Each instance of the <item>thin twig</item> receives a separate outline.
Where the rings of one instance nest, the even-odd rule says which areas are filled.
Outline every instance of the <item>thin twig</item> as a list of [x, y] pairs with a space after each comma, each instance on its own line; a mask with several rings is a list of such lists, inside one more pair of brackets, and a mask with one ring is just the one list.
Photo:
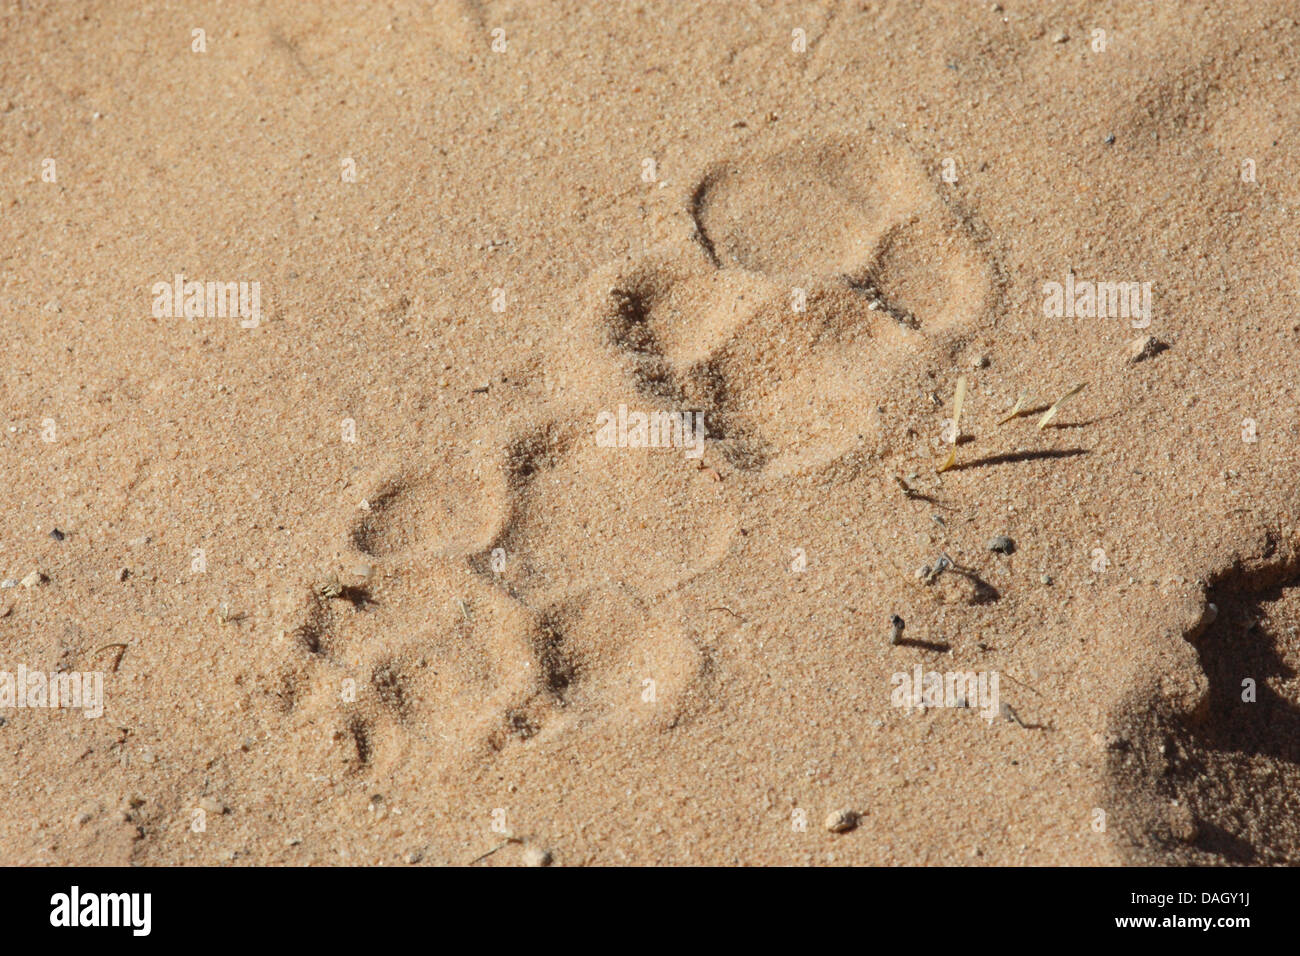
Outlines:
[[109, 643], [91, 652], [92, 656], [110, 648], [118, 648], [119, 650], [116, 658], [112, 666], [112, 671], [116, 673], [128, 646], [126, 643]]
[[507, 838], [499, 844], [471, 861], [466, 865], [473, 865], [489, 857], [505, 847], [513, 843], [523, 843], [521, 838], [512, 836]]

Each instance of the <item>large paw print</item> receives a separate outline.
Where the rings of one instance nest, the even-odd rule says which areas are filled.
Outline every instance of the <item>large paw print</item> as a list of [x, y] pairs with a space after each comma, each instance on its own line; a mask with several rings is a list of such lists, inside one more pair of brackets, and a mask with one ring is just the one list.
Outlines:
[[[482, 757], [568, 723], [560, 717], [613, 714], [662, 728], [679, 722], [708, 672], [707, 652], [665, 610], [664, 593], [724, 552], [732, 529], [726, 522], [691, 525], [683, 484], [699, 472], [632, 461], [629, 479], [652, 489], [669, 508], [640, 518], [623, 513], [618, 469], [591, 456], [611, 451], [572, 440], [555, 426], [530, 429], [481, 460], [449, 455], [416, 471], [397, 471], [374, 483], [345, 531], [337, 570], [316, 575], [302, 593], [288, 630], [289, 652], [277, 697], [295, 725], [304, 770], [311, 773], [382, 771], [413, 754], [433, 765]], [[638, 539], [665, 542], [652, 556], [628, 547]]]
[[590, 399], [608, 404], [614, 378], [630, 382], [642, 399], [703, 411], [719, 450], [738, 468], [778, 475], [824, 466], [860, 444], [874, 430], [873, 415], [898, 374], [960, 344], [961, 336], [993, 306], [994, 268], [966, 221], [945, 203], [914, 157], [901, 144], [880, 136], [816, 146], [796, 144], [749, 164], [722, 164], [706, 174], [690, 197], [695, 239], [605, 269], [593, 280], [592, 303], [571, 326], [574, 336], [592, 342], [578, 366], [570, 361], [569, 380], [606, 390]]
[[535, 692], [534, 616], [473, 570], [470, 561], [498, 536], [509, 511], [502, 470], [480, 459], [449, 453], [417, 470], [398, 470], [373, 484], [342, 536], [341, 559], [334, 570], [318, 573], [303, 591], [287, 634], [291, 656], [283, 681], [282, 705], [300, 725], [306, 769], [323, 774], [378, 766], [418, 746], [424, 758], [452, 758], [501, 744]]

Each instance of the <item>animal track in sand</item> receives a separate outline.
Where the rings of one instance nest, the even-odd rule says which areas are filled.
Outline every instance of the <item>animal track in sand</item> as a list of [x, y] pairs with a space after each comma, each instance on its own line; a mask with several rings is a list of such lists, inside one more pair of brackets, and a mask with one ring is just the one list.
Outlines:
[[996, 295], [993, 263], [963, 216], [946, 203], [905, 145], [881, 135], [783, 147], [751, 162], [718, 165], [705, 173], [689, 199], [697, 242], [681, 242], [599, 271], [592, 282], [594, 300], [571, 331], [591, 342], [582, 367], [570, 366], [569, 380], [615, 371], [647, 398], [672, 406], [704, 411], [712, 439], [735, 467], [778, 474], [820, 467], [863, 443], [892, 380], [910, 363], [932, 361], [990, 311]]
[[597, 447], [589, 421], [530, 429], [508, 447], [507, 469], [512, 492], [512, 515], [497, 541], [471, 561], [478, 572], [537, 614], [532, 640], [543, 694], [533, 699], [529, 719], [538, 727], [561, 709], [575, 713], [613, 715], [662, 726], [676, 725], [698, 700], [700, 683], [712, 673], [708, 652], [675, 605], [677, 588], [725, 557], [740, 527], [731, 511], [701, 497], [710, 491], [697, 466], [675, 450], [652, 451]]
[[[739, 532], [738, 508], [679, 451], [597, 447], [592, 412], [639, 399], [648, 409], [703, 411], [712, 444], [736, 469], [778, 475], [823, 466], [861, 444], [893, 379], [907, 363], [931, 361], [985, 313], [993, 297], [993, 268], [967, 224], [942, 201], [924, 171], [901, 143], [879, 136], [781, 148], [746, 164], [721, 164], [705, 173], [689, 202], [698, 237], [597, 273], [595, 301], [579, 311], [577, 362], [559, 367], [576, 387], [572, 415], [521, 431], [492, 457], [446, 458], [415, 473], [397, 471], [375, 484], [364, 511], [347, 531], [351, 558], [378, 566], [374, 581], [305, 598], [293, 632], [312, 673], [290, 682], [285, 697], [292, 712], [327, 734], [317, 762], [339, 758], [354, 768], [382, 762], [395, 734], [376, 731], [389, 724], [438, 749], [496, 747], [562, 727], [594, 715], [673, 727], [699, 707], [706, 684], [717, 679], [709, 650], [681, 609], [681, 585], [725, 559]], [[357, 681], [356, 703], [341, 701], [338, 684], [347, 675]], [[417, 635], [394, 647], [393, 634]]]
[[512, 712], [528, 702], [535, 665], [530, 635], [535, 625], [527, 610], [474, 573], [468, 562], [499, 534], [507, 513], [504, 475], [473, 457], [449, 455], [416, 471], [399, 470], [373, 483], [366, 501], [346, 530], [341, 570], [319, 577], [303, 594], [289, 632], [293, 657], [283, 684], [283, 709], [299, 724], [306, 751], [303, 760], [319, 773], [339, 768], [357, 770], [395, 758], [419, 740], [423, 751], [449, 757], [488, 745]]
[[[449, 458], [416, 472], [400, 471], [374, 482], [363, 509], [347, 528], [342, 570], [319, 578], [303, 593], [288, 634], [294, 656], [280, 686], [281, 708], [297, 726], [304, 762], [313, 772], [381, 770], [417, 747], [425, 760], [495, 750], [542, 733], [558, 714], [620, 714], [632, 722], [672, 727], [688, 713], [711, 669], [708, 654], [655, 606], [671, 588], [725, 554], [734, 526], [697, 519], [686, 486], [701, 482], [698, 470], [660, 460], [613, 460], [620, 450], [567, 441], [558, 426], [530, 429], [494, 455], [492, 467]], [[642, 516], [625, 510], [619, 475], [654, 493], [655, 510]], [[370, 576], [349, 571], [370, 566]]]

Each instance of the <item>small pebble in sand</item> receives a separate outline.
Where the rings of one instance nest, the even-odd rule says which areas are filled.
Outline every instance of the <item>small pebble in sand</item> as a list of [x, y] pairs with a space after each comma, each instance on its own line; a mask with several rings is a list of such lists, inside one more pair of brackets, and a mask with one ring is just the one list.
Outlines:
[[990, 364], [990, 358], [986, 355], [979, 355], [971, 362], [974, 369], [982, 369], [987, 368]]
[[1014, 541], [1010, 538], [1006, 536], [995, 536], [988, 541], [987, 546], [987, 550], [1005, 555], [1009, 555], [1014, 552], [1016, 547]]
[[405, 854], [405, 863], [413, 865], [419, 863], [423, 858], [423, 852], [419, 850], [412, 850]]
[[330, 575], [316, 582], [313, 586], [313, 591], [322, 598], [330, 599], [340, 597], [343, 593], [343, 587], [338, 578], [337, 574], [331, 573]]
[[905, 627], [905, 621], [898, 615], [896, 614], [891, 617], [891, 634], [890, 641], [891, 645], [897, 645], [901, 643], [902, 637]]
[[824, 822], [825, 829], [833, 833], [842, 833], [850, 831], [857, 827], [859, 820], [859, 815], [856, 811], [849, 809], [839, 809], [828, 814]]
[[62, 542], [66, 537], [65, 533], [56, 527], [49, 532], [49, 537], [58, 542]]
[[550, 865], [552, 861], [552, 856], [549, 851], [537, 846], [529, 846], [523, 851], [522, 859], [525, 866], [534, 867], [545, 867]]
[[929, 569], [928, 573], [924, 578], [924, 583], [928, 585], [932, 584], [938, 579], [940, 575], [954, 566], [954, 561], [944, 553], [940, 555], [933, 567]]
[[199, 800], [199, 806], [205, 813], [217, 816], [224, 815], [228, 809], [221, 801], [211, 796], [205, 796]]
[[931, 566], [927, 564], [919, 567], [914, 573], [914, 577], [920, 580], [927, 578], [931, 572]]
[[1048, 573], [1043, 573], [1040, 577], [1040, 583], [1045, 586], [1049, 586], [1052, 585], [1053, 581], [1052, 577]]
[[129, 568], [123, 567], [118, 570], [116, 575], [116, 579], [119, 583], [125, 581], [128, 577], [130, 573]]
[[45, 575], [40, 570], [34, 570], [21, 580], [22, 587], [30, 589], [43, 583], [47, 580]]

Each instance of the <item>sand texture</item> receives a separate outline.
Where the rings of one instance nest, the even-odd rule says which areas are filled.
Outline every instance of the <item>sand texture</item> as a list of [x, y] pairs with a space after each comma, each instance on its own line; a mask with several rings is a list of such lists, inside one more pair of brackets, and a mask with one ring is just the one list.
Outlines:
[[[102, 675], [103, 711], [0, 704], [0, 863], [169, 865], [1300, 864], [1300, 261], [1294, 244], [1300, 195], [1300, 7], [1291, 2], [417, 2], [3, 3], [0, 30], [0, 671]], [[917, 670], [997, 677], [998, 699], [899, 697]], [[1092, 305], [1069, 291], [1130, 282], [1147, 295]], [[205, 283], [244, 283], [244, 309], [213, 310]], [[668, 447], [638, 447], [638, 422], [655, 414]]]

